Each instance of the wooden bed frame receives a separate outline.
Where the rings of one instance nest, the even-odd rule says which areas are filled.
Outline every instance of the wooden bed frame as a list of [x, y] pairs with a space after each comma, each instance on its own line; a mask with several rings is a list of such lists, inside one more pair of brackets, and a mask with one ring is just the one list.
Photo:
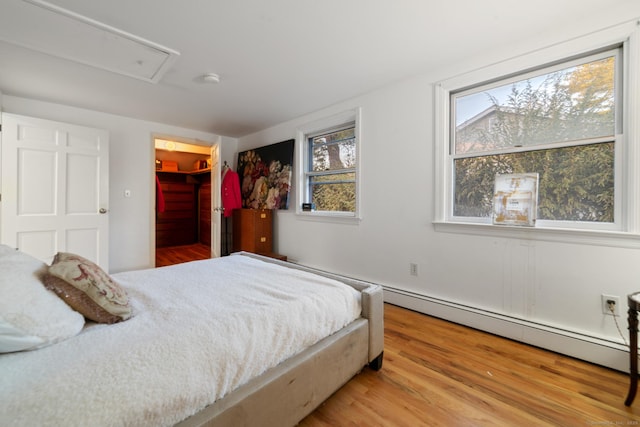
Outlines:
[[247, 383], [190, 417], [176, 425], [182, 427], [205, 426], [257, 426], [261, 425], [294, 426], [366, 366], [378, 371], [382, 365], [384, 344], [383, 305], [383, 292], [381, 286], [266, 257], [245, 252], [231, 255], [250, 256], [261, 260], [294, 268], [338, 280], [353, 287], [361, 292], [362, 316], [336, 333], [326, 338]]

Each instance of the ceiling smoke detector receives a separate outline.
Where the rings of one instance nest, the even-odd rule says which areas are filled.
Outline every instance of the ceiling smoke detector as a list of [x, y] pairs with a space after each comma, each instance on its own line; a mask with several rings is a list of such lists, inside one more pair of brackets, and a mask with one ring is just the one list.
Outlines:
[[203, 75], [203, 80], [205, 83], [216, 84], [220, 82], [220, 77], [218, 74], [212, 73], [208, 73]]

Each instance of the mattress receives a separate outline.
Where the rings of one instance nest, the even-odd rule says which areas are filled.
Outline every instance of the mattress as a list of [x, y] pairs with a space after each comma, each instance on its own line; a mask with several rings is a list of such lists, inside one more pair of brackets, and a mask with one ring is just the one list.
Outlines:
[[25, 426], [107, 426], [125, 425], [148, 426], [171, 425], [193, 414], [269, 369], [349, 324], [361, 315], [360, 292], [336, 280], [242, 256], [232, 256], [167, 267], [114, 274], [113, 278], [127, 290], [135, 315], [127, 321], [111, 325], [88, 324], [77, 337], [38, 350], [0, 355], [0, 425]]

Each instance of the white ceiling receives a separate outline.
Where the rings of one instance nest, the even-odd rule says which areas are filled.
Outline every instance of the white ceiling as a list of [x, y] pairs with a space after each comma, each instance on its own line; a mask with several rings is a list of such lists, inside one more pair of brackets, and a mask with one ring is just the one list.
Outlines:
[[[628, 0], [221, 0], [48, 0], [52, 4], [179, 52], [180, 56], [158, 83], [150, 83], [23, 48], [11, 43], [0, 42], [0, 93], [48, 101], [236, 137], [245, 135], [376, 89], [392, 82], [413, 76], [478, 55], [492, 47], [506, 46], [585, 16], [596, 16], [613, 6], [632, 4]], [[0, 0], [0, 27], [19, 21], [31, 36], [48, 38], [51, 34], [31, 22], [34, 18], [21, 0]], [[222, 82], [214, 85], [203, 83], [201, 76], [208, 72], [218, 73]]]

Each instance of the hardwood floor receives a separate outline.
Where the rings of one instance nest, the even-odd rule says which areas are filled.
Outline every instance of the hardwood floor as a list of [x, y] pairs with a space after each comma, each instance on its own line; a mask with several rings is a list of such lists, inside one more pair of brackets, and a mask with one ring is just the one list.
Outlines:
[[301, 422], [300, 426], [561, 426], [640, 425], [640, 396], [630, 408], [623, 405], [629, 383], [627, 374], [571, 358], [387, 304], [385, 308], [385, 359], [381, 371], [364, 370]]
[[202, 244], [196, 244], [192, 245], [178, 246], [172, 247], [156, 248], [156, 267], [160, 267], [170, 265], [196, 260], [206, 259], [210, 258], [210, 247]]
[[[385, 304], [385, 357], [382, 369], [376, 372], [366, 368], [332, 396], [298, 425], [305, 427], [336, 426], [567, 426], [640, 425], [640, 395], [629, 409], [624, 404], [629, 382], [627, 374], [520, 343], [391, 305]], [[202, 244], [182, 247], [157, 249], [157, 266], [208, 258], [210, 249]]]

